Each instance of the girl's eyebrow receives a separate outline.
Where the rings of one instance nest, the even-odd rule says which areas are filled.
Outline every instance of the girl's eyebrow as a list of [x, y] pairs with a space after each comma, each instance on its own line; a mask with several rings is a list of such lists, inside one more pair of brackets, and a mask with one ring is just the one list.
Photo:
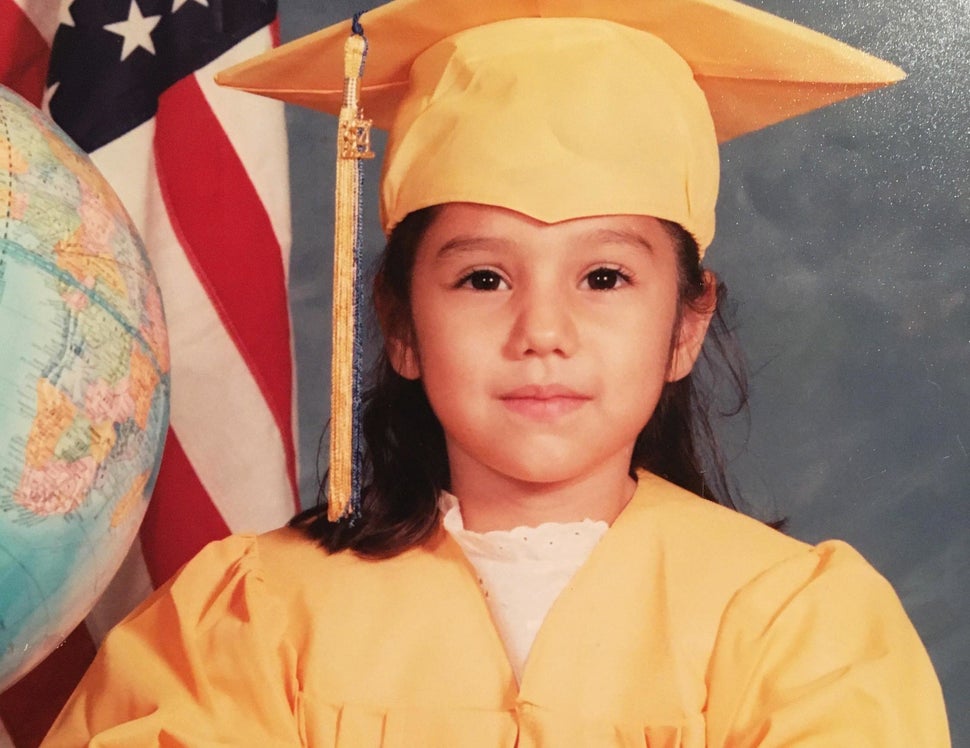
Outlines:
[[485, 248], [502, 248], [512, 245], [511, 241], [502, 237], [484, 236], [473, 236], [458, 236], [448, 240], [436, 251], [435, 256], [436, 260], [442, 260], [454, 254]]
[[[655, 250], [650, 241], [641, 233], [634, 230], [607, 228], [599, 228], [580, 234], [573, 240], [576, 245], [626, 244], [645, 249], [652, 254]], [[460, 235], [447, 240], [435, 253], [435, 260], [441, 260], [453, 255], [478, 249], [500, 249], [515, 245], [512, 240], [499, 236], [477, 235]]]
[[597, 244], [627, 244], [643, 248], [653, 255], [655, 251], [654, 245], [642, 234], [634, 230], [604, 228], [593, 230], [580, 236], [578, 241], [582, 243]]

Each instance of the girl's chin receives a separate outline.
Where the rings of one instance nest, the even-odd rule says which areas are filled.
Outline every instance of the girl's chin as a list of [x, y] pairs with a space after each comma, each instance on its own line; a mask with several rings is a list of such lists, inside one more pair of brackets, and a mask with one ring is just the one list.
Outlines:
[[[491, 477], [491, 481], [517, 485], [539, 492], [550, 490], [582, 482], [594, 478], [598, 481], [604, 481], [610, 472], [610, 463], [615, 462], [607, 456], [595, 463], [589, 460], [588, 453], [580, 455], [568, 452], [562, 452], [537, 456], [533, 453], [527, 462], [520, 459], [490, 460], [481, 466]], [[629, 457], [625, 455], [623, 461], [616, 460], [616, 473], [618, 478], [628, 476]], [[528, 454], [525, 447], [522, 454]]]

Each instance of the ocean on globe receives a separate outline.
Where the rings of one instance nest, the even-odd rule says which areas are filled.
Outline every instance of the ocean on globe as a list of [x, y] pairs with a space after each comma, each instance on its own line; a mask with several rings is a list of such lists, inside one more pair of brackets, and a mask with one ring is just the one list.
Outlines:
[[142, 519], [156, 477], [168, 421], [169, 354], [160, 293], [143, 245], [118, 198], [85, 154], [43, 113], [0, 85], [0, 690], [12, 684], [55, 648], [89, 612], [124, 559]]

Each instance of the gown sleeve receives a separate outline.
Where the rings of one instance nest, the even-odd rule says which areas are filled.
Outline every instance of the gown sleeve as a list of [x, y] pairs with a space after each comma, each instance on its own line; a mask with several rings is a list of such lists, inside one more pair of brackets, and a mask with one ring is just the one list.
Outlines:
[[257, 539], [238, 535], [210, 545], [112, 631], [105, 640], [91, 666], [43, 742], [43, 748], [178, 746], [290, 746], [302, 744], [295, 654], [285, 641], [286, 613], [266, 588], [259, 565]]
[[737, 593], [723, 616], [708, 674], [707, 746], [828, 748], [835, 746], [894, 748], [946, 748], [950, 743], [941, 689], [924, 647], [890, 585], [848, 545], [830, 541], [769, 569]]

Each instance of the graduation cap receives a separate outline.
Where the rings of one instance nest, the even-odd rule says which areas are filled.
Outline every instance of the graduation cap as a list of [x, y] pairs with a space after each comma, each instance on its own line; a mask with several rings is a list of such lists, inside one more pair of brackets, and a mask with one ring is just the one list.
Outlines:
[[[412, 211], [447, 202], [473, 202], [504, 207], [546, 222], [610, 213], [649, 215], [678, 223], [695, 237], [702, 252], [712, 242], [719, 175], [718, 143], [902, 79], [900, 68], [802, 26], [732, 0], [396, 0], [362, 15], [366, 44], [356, 21], [336, 24], [230, 68], [216, 76], [219, 83], [342, 116], [344, 156], [349, 163], [369, 153], [361, 108], [377, 127], [389, 129], [380, 189], [382, 226], [387, 234]], [[334, 465], [353, 462], [348, 448], [334, 445], [345, 438], [331, 432], [330, 518], [341, 516], [355, 486], [334, 483]], [[338, 210], [338, 223], [356, 226], [358, 217], [353, 207]], [[353, 202], [352, 177], [339, 175], [337, 190]], [[338, 299], [335, 286], [335, 307], [345, 321], [354, 305]], [[333, 405], [332, 430], [343, 406]], [[345, 380], [338, 381], [335, 367], [334, 396]], [[365, 53], [367, 73], [359, 80]]]

